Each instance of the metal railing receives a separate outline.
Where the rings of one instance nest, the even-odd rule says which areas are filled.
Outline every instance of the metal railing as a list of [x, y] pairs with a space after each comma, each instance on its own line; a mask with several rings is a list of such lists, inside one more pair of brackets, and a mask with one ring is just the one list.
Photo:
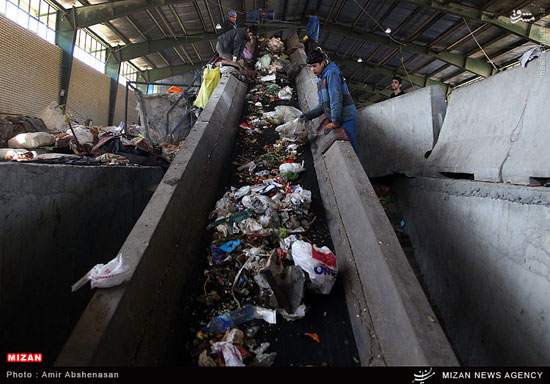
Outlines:
[[[149, 133], [149, 128], [147, 120], [147, 111], [143, 93], [136, 85], [151, 85], [176, 86], [184, 88], [180, 96], [167, 112], [166, 119], [165, 142], [179, 129], [184, 129], [194, 125], [197, 119], [192, 112], [194, 112], [194, 107], [191, 102], [195, 95], [190, 91], [192, 87], [198, 86], [200, 89], [200, 82], [202, 74], [195, 73], [193, 79], [189, 82], [171, 83], [128, 81], [126, 83], [125, 105], [124, 122], [124, 133], [127, 134], [128, 118], [128, 106], [129, 90], [132, 89], [138, 98], [138, 102], [141, 106], [142, 114], [143, 114], [141, 124], [144, 129], [146, 138], [151, 140]], [[171, 130], [169, 121], [170, 114], [174, 109], [185, 97], [187, 104], [187, 109], [185, 113]], [[185, 119], [189, 117], [190, 121], [188, 124], [182, 127]]]

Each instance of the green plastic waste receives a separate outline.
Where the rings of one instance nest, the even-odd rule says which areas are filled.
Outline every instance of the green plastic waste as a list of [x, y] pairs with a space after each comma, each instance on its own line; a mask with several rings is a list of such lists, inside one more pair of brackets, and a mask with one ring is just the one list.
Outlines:
[[294, 172], [285, 172], [283, 173], [282, 173], [278, 176], [284, 177], [289, 181], [294, 181], [298, 179], [298, 174]]
[[223, 223], [228, 223], [232, 225], [233, 223], [237, 223], [242, 221], [251, 216], [248, 212], [237, 212], [231, 215], [231, 216], [219, 219], [211, 223], [207, 226], [207, 230], [215, 227]]
[[271, 56], [268, 54], [264, 54], [259, 60], [263, 68], [267, 69], [271, 63]]

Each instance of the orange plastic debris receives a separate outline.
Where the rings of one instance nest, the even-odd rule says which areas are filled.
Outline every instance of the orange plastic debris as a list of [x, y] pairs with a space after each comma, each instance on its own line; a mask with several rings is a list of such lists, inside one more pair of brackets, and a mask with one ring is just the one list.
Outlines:
[[318, 335], [315, 333], [306, 333], [304, 334], [310, 337], [318, 343], [320, 343], [320, 341]]
[[182, 89], [176, 86], [173, 86], [168, 89], [167, 93], [178, 93], [185, 92]]

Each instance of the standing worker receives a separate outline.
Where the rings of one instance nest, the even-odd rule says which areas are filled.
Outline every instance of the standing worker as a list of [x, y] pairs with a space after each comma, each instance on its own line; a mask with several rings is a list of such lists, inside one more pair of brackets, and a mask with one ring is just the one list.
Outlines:
[[319, 104], [311, 110], [304, 113], [301, 117], [307, 120], [311, 120], [318, 117], [324, 113], [329, 123], [325, 128], [325, 135], [333, 128], [343, 127], [348, 136], [355, 151], [356, 151], [356, 132], [357, 112], [348, 88], [337, 65], [329, 61], [328, 58], [320, 48], [318, 48], [308, 54], [307, 63], [318, 78], [317, 84], [318, 90]]
[[319, 31], [319, 27], [320, 23], [314, 11], [310, 11], [308, 14], [309, 19], [306, 28], [306, 34], [303, 39], [306, 54], [308, 54], [314, 50], [318, 45]]
[[236, 19], [237, 21], [237, 15], [236, 11], [232, 10], [231, 9], [228, 13], [227, 17], [223, 25], [222, 33], [224, 33], [233, 29], [237, 29], [237, 24]]
[[397, 76], [392, 78], [391, 85], [392, 91], [393, 91], [389, 98], [391, 98], [403, 95], [405, 92], [401, 90], [402, 84], [402, 78], [401, 78]]
[[243, 50], [247, 42], [251, 40], [257, 34], [257, 29], [255, 25], [248, 26], [250, 27], [233, 29], [219, 36], [217, 40], [216, 49], [219, 56], [225, 59], [235, 61], [235, 62], [239, 60], [243, 57]]

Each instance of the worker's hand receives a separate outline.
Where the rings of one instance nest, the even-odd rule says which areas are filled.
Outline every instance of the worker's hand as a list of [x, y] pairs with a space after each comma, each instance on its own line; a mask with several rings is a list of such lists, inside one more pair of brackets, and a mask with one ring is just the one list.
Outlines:
[[235, 56], [233, 56], [232, 59], [233, 62], [236, 62], [237, 61], [237, 57]]
[[308, 39], [308, 35], [305, 35], [302, 40], [304, 42]]
[[327, 124], [325, 127], [324, 133], [325, 135], [329, 133], [332, 129], [337, 128], [337, 127], [334, 123], [330, 122], [332, 123]]

